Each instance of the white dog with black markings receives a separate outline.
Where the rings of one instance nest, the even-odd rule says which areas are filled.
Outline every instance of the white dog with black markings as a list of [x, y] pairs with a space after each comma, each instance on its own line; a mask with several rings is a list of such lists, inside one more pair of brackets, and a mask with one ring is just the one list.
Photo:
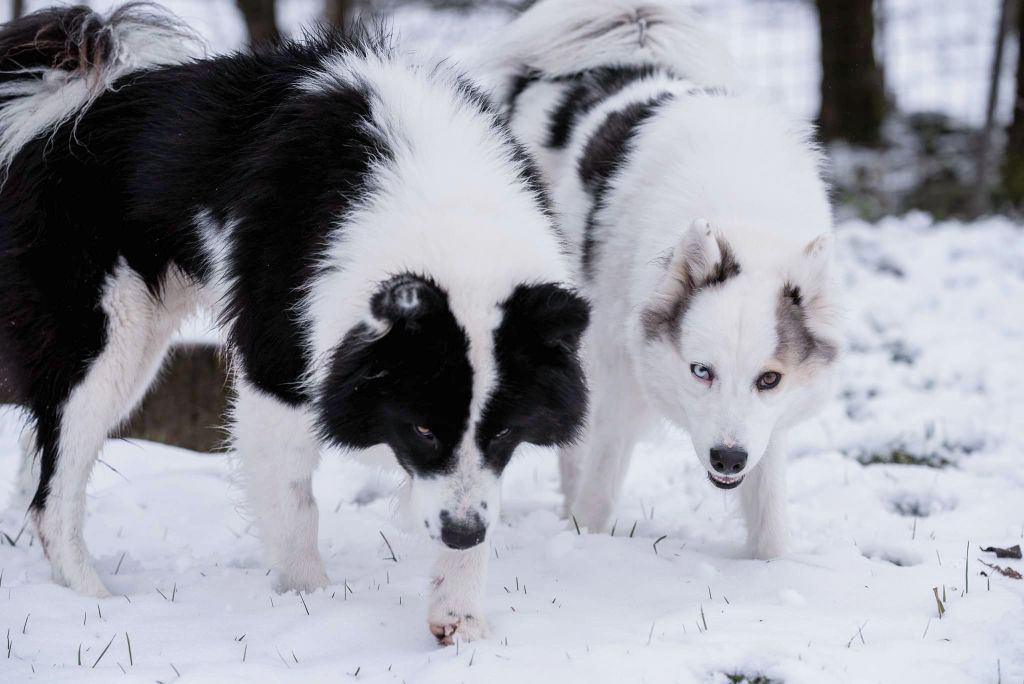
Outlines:
[[736, 91], [733, 66], [726, 52], [700, 28], [699, 17], [685, 7], [657, 0], [542, 0], [511, 25], [491, 67], [513, 128], [542, 163], [561, 222], [578, 256], [579, 280], [593, 305], [592, 325], [586, 337], [592, 408], [585, 440], [562, 451], [562, 472], [568, 512], [591, 531], [603, 530], [611, 522], [635, 442], [660, 416], [687, 430], [712, 483], [720, 489], [740, 488], [754, 557], [774, 557], [786, 549], [784, 435], [795, 424], [813, 414], [829, 395], [830, 379], [839, 351], [836, 300], [831, 276], [832, 218], [818, 153], [808, 128]]

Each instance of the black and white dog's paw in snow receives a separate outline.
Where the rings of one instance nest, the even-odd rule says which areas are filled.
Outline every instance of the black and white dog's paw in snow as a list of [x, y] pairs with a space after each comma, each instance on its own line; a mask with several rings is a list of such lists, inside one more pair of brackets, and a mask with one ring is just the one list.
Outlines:
[[324, 444], [359, 449], [386, 443], [410, 478], [409, 497], [419, 524], [442, 546], [430, 611], [431, 628], [442, 642], [486, 634], [482, 605], [489, 529], [499, 517], [499, 477], [518, 444], [561, 445], [574, 439], [585, 412], [585, 383], [576, 351], [590, 311], [570, 287], [570, 270], [530, 163], [481, 95], [459, 75], [435, 64], [417, 68], [379, 37], [319, 32], [301, 42], [208, 60], [189, 54], [186, 29], [148, 4], [132, 4], [103, 19], [84, 7], [38, 12], [3, 26], [0, 38], [0, 379], [33, 419], [25, 454], [40, 477], [30, 509], [56, 581], [93, 596], [109, 594], [89, 559], [82, 532], [87, 479], [105, 438], [132, 410], [153, 380], [178, 322], [200, 305], [212, 308], [225, 328], [238, 387], [231, 420], [242, 485], [282, 589], [315, 590], [329, 582], [317, 545], [318, 513], [310, 482]]
[[491, 69], [515, 130], [535, 153], [551, 185], [553, 203], [576, 255], [581, 287], [593, 304], [593, 323], [585, 338], [593, 406], [585, 438], [562, 452], [562, 472], [568, 512], [594, 532], [608, 526], [637, 438], [661, 416], [687, 431], [710, 482], [719, 489], [739, 489], [748, 524], [751, 554], [764, 558], [781, 554], [786, 544], [784, 436], [790, 427], [813, 414], [827, 399], [839, 346], [838, 315], [831, 268], [832, 220], [818, 152], [809, 128], [736, 91], [730, 58], [685, 5], [669, 0], [540, 0], [507, 29], [491, 57]]

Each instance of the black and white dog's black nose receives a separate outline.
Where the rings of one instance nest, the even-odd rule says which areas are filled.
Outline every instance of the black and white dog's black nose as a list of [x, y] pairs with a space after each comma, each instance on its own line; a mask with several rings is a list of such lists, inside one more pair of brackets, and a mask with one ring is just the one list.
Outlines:
[[473, 514], [463, 521], [454, 521], [446, 511], [441, 513], [441, 541], [450, 548], [458, 550], [463, 550], [471, 548], [483, 542], [486, 536], [486, 525], [479, 515]]
[[717, 472], [727, 476], [732, 476], [741, 472], [746, 464], [748, 456], [746, 451], [742, 449], [725, 447], [716, 447], [710, 449], [710, 458], [712, 466]]

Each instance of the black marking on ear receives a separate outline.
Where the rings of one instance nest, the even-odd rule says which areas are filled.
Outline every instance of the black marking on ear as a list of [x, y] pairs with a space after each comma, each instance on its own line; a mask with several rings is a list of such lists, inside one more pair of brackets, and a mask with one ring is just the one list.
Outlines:
[[595, 254], [599, 241], [596, 235], [597, 213], [601, 210], [612, 179], [625, 166], [630, 152], [630, 143], [635, 136], [640, 125], [654, 115], [660, 106], [670, 101], [673, 97], [671, 93], [663, 93], [657, 97], [643, 102], [634, 102], [622, 109], [610, 113], [588, 140], [578, 163], [579, 178], [592, 199], [584, 230], [581, 265], [584, 278], [591, 280]]
[[598, 104], [616, 94], [630, 84], [654, 74], [656, 69], [652, 64], [641, 66], [625, 66], [603, 67], [564, 79], [573, 81], [572, 85], [564, 92], [560, 101], [550, 118], [548, 136], [545, 146], [554, 149], [563, 149], [568, 143], [576, 124]]
[[[675, 344], [679, 342], [682, 320], [693, 299], [703, 289], [719, 286], [741, 273], [741, 268], [730, 245], [723, 238], [715, 236], [721, 259], [705, 273], [695, 273], [694, 264], [689, 261], [684, 262], [681, 273], [674, 274], [678, 284], [677, 292], [666, 305], [647, 308], [640, 317], [646, 340], [652, 340], [666, 333]], [[671, 261], [667, 267], [671, 269]]]
[[[498, 475], [502, 472], [518, 443], [526, 442], [543, 446], [564, 445], [576, 439], [582, 426], [587, 404], [586, 385], [578, 351], [581, 337], [589, 321], [589, 304], [574, 292], [551, 283], [536, 285], [520, 285], [502, 305], [504, 316], [494, 335], [494, 352], [498, 375], [497, 383], [484, 408], [474, 436], [488, 467]], [[494, 439], [505, 429], [511, 429], [510, 438]]]
[[[409, 473], [428, 477], [450, 472], [455, 466], [455, 453], [468, 426], [473, 373], [468, 354], [469, 340], [450, 308], [446, 291], [424, 278], [404, 274], [389, 281], [373, 297], [371, 307], [388, 317], [389, 327], [383, 332], [365, 323], [355, 326], [332, 352], [328, 374], [318, 389], [317, 411], [320, 434], [328, 442], [346, 448], [366, 448], [379, 444], [389, 444], [401, 466]], [[415, 434], [414, 425], [428, 425], [436, 440], [428, 441]], [[406, 309], [402, 303], [414, 304]]]
[[833, 362], [838, 354], [837, 346], [832, 342], [815, 336], [808, 326], [806, 309], [804, 305], [804, 298], [800, 288], [792, 283], [786, 283], [780, 293], [777, 308], [777, 320], [776, 329], [778, 340], [776, 354], [779, 358], [788, 359], [795, 364], [801, 364], [813, 359], [827, 364]]

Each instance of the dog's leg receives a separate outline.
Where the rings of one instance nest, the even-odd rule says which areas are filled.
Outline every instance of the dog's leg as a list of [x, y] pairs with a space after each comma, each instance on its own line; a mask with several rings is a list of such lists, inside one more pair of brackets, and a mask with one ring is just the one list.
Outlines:
[[490, 545], [485, 542], [465, 551], [443, 550], [435, 566], [428, 618], [431, 631], [441, 644], [452, 645], [456, 640], [469, 641], [488, 637], [489, 631], [483, 612]]
[[326, 587], [328, 579], [318, 547], [318, 508], [312, 492], [312, 475], [319, 462], [320, 454], [319, 444], [314, 436], [312, 422], [306, 411], [292, 407], [257, 389], [240, 376], [233, 414], [234, 445], [237, 452], [238, 465], [247, 500], [273, 567], [278, 573], [276, 588], [281, 591], [307, 592]]
[[40, 460], [40, 483], [31, 507], [42, 547], [50, 561], [54, 579], [80, 593], [100, 597], [110, 595], [90, 561], [83, 534], [87, 483], [99, 452], [110, 431], [130, 414], [154, 378], [164, 358], [172, 332], [187, 309], [188, 297], [180, 280], [169, 278], [162, 300], [156, 302], [140, 277], [122, 263], [107, 281], [100, 305], [106, 316], [106, 342], [99, 355], [90, 362], [84, 376], [61, 406], [36, 417], [35, 429]]
[[578, 448], [582, 458], [579, 465], [578, 486], [569, 513], [581, 528], [585, 527], [591, 532], [602, 532], [608, 528], [611, 516], [620, 496], [636, 441], [645, 422], [641, 410], [645, 403], [639, 389], [623, 372], [598, 373], [592, 380], [593, 394], [592, 412], [583, 438]]
[[777, 435], [770, 443], [761, 461], [740, 486], [742, 503], [748, 529], [748, 551], [754, 558], [768, 559], [780, 556], [785, 552], [788, 540], [788, 533], [786, 517], [786, 463], [782, 435]]
[[569, 445], [558, 449], [561, 492], [563, 493], [563, 509], [562, 513], [564, 518], [569, 518], [578, 492], [580, 467], [585, 455], [580, 444]]

